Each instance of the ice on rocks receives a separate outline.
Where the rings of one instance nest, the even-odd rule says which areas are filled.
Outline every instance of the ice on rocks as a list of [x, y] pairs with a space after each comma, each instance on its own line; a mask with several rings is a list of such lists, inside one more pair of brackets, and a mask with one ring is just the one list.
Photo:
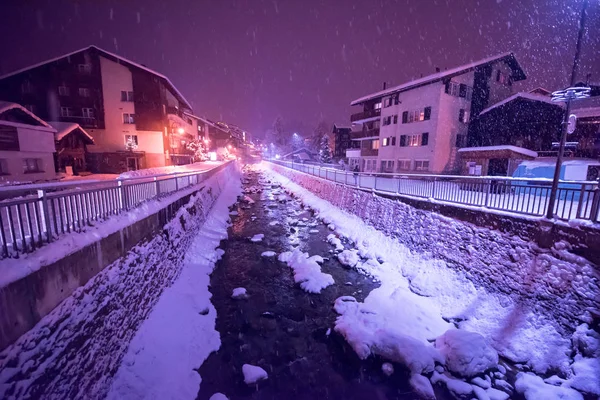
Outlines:
[[550, 385], [546, 383], [539, 377], [531, 373], [521, 372], [517, 374], [517, 379], [515, 383], [515, 387], [516, 391], [524, 396], [526, 400], [554, 399], [569, 400], [583, 400], [583, 396], [575, 390], [567, 387]]
[[343, 250], [342, 252], [337, 255], [338, 259], [342, 265], [347, 266], [351, 268], [356, 266], [356, 265], [360, 260], [360, 258], [357, 250]]
[[276, 252], [272, 251], [265, 251], [261, 253], [261, 256], [264, 257], [272, 257], [276, 255]]
[[268, 374], [263, 368], [256, 366], [248, 364], [244, 364], [242, 367], [242, 371], [244, 376], [244, 382], [248, 385], [253, 384], [259, 381], [268, 379]]
[[450, 371], [464, 377], [473, 377], [497, 366], [498, 362], [498, 353], [487, 342], [484, 337], [477, 333], [456, 329], [452, 329], [447, 331], [441, 336], [437, 338], [435, 343], [436, 347], [446, 357], [446, 365]]
[[319, 264], [323, 262], [323, 258], [317, 255], [309, 257], [308, 253], [303, 253], [298, 249], [282, 253], [278, 257], [279, 261], [284, 262], [294, 270], [294, 281], [299, 284], [302, 289], [310, 293], [320, 293], [321, 290], [335, 283], [333, 277], [329, 274], [323, 273]]
[[253, 236], [249, 239], [253, 242], [261, 242], [263, 240], [264, 236], [264, 234], [257, 234]]
[[234, 289], [233, 289], [231, 298], [232, 297], [234, 299], [244, 299], [248, 298], [247, 292], [245, 288], [241, 287], [239, 287]]

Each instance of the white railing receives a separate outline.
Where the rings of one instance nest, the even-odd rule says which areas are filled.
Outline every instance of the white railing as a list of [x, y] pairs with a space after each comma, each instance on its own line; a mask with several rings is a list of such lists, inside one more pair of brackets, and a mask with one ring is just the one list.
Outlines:
[[[271, 160], [271, 162], [328, 180], [362, 189], [367, 189], [388, 194], [408, 196], [467, 207], [476, 207], [541, 217], [546, 215], [552, 180], [543, 178], [532, 179], [505, 177], [482, 177], [422, 174], [380, 173], [358, 173], [293, 162]], [[600, 191], [598, 181], [560, 181], [553, 215], [562, 220], [581, 219], [599, 223]]]
[[8, 257], [17, 257], [21, 253], [29, 252], [66, 234], [83, 231], [88, 227], [108, 218], [139, 206], [147, 200], [157, 199], [200, 183], [229, 165], [229, 162], [207, 170], [157, 175], [106, 181], [86, 181], [20, 186], [1, 189], [1, 195], [14, 197], [0, 202], [0, 259]]

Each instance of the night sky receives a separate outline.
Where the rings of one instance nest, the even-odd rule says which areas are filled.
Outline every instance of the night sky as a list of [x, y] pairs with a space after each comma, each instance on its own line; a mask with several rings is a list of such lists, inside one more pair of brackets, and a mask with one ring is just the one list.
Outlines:
[[[148, 66], [168, 76], [192, 104], [197, 114], [234, 123], [260, 136], [279, 114], [293, 129], [312, 128], [322, 119], [330, 123], [349, 124], [350, 100], [380, 89], [384, 80], [396, 84], [434, 72], [435, 67], [449, 68], [504, 51], [514, 51], [529, 78], [518, 88], [523, 90], [541, 86], [552, 90], [566, 85], [570, 73], [582, 0], [388, 0], [353, 1], [349, 0], [230, 0], [162, 1], [140, 0], [103, 1], [98, 0], [76, 1], [49, 0], [45, 1], [1, 0], [0, 5], [0, 74], [93, 44]], [[582, 50], [582, 77], [591, 72], [593, 82], [600, 82], [600, 1], [592, 0], [588, 13], [587, 31]]]

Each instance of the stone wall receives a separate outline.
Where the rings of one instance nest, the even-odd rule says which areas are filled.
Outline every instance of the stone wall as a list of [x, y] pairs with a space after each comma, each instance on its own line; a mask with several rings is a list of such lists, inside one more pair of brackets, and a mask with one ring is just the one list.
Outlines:
[[592, 227], [572, 227], [565, 224], [468, 209], [399, 197], [384, 196], [332, 182], [281, 166], [271, 164], [272, 169], [341, 209], [358, 216], [379, 230], [393, 237], [413, 251], [429, 254], [434, 258], [445, 260], [449, 266], [465, 272], [474, 282], [494, 291], [499, 291], [515, 297], [540, 311], [553, 317], [567, 330], [579, 321], [590, 322], [598, 312], [600, 297], [600, 271], [597, 265], [600, 253], [600, 230]]
[[[0, 299], [1, 310], [10, 310], [7, 299], [25, 293], [32, 297], [30, 315], [20, 315], [12, 319], [17, 323], [37, 322], [37, 325], [0, 353], [0, 398], [103, 398], [132, 337], [141, 323], [147, 316], [165, 288], [171, 285], [180, 273], [184, 254], [229, 179], [240, 179], [236, 164], [230, 164], [203, 183], [195, 193], [179, 200], [156, 213], [62, 260], [55, 265], [42, 268], [39, 274], [25, 278]], [[44, 280], [51, 280], [55, 288], [55, 296], [62, 291], [61, 286], [78, 282], [82, 279], [89, 279], [88, 283], [78, 288], [52, 311], [36, 309], [36, 303], [43, 304], [40, 298], [46, 294], [37, 291]], [[147, 238], [139, 244], [133, 239], [141, 235]], [[34, 320], [46, 311], [50, 312], [38, 322]], [[113, 258], [113, 262], [106, 267], [108, 258]]]

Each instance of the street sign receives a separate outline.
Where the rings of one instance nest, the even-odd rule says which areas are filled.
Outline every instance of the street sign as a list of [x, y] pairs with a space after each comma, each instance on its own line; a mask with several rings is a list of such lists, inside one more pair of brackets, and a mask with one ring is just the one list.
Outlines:
[[572, 134], [575, 131], [577, 118], [575, 114], [571, 114], [570, 116], [569, 114], [568, 121], [567, 132], [568, 134]]

